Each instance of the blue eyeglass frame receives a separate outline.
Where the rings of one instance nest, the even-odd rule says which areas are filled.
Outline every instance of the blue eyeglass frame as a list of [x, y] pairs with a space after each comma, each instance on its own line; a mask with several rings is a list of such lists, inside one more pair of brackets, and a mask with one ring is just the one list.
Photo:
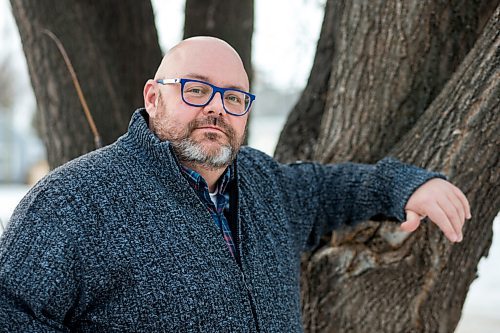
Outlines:
[[[181, 97], [183, 101], [187, 104], [191, 106], [198, 107], [202, 107], [208, 105], [214, 97], [217, 92], [219, 92], [221, 97], [223, 107], [226, 113], [230, 114], [234, 116], [242, 116], [249, 112], [252, 104], [256, 97], [256, 96], [248, 92], [241, 90], [233, 88], [222, 88], [214, 85], [208, 82], [203, 81], [195, 79], [179, 78], [175, 78], [171, 79], [160, 79], [156, 80], [156, 82], [163, 85], [170, 84], [181, 84]], [[189, 103], [184, 99], [184, 95], [183, 90], [186, 82], [195, 82], [202, 83], [208, 85], [212, 88], [212, 94], [206, 103], [201, 105]], [[250, 97], [250, 100], [246, 109], [244, 113], [240, 114], [230, 112], [226, 109], [223, 96], [226, 91], [236, 91], [244, 94]]]

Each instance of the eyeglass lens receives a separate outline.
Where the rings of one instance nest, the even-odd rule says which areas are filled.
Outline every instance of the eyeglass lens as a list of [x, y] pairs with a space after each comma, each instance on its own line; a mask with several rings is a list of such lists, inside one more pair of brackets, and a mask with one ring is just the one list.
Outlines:
[[[185, 82], [182, 93], [185, 101], [193, 105], [202, 106], [206, 105], [212, 96], [213, 92], [213, 88], [207, 84], [199, 82]], [[234, 90], [229, 89], [224, 92], [223, 103], [227, 111], [237, 114], [243, 114], [247, 109], [250, 102], [250, 96], [244, 93]]]

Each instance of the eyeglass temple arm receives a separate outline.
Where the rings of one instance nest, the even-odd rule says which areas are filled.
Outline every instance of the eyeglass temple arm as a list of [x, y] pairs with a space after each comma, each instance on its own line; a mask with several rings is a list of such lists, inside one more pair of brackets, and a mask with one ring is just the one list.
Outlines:
[[171, 79], [160, 79], [156, 80], [157, 83], [164, 84], [171, 84], [180, 83], [181, 81], [182, 80], [178, 78], [175, 78]]

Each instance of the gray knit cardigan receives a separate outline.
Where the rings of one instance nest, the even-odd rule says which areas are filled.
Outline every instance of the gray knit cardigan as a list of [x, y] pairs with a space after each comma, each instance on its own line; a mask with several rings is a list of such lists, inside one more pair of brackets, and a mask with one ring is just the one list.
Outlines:
[[280, 164], [265, 154], [247, 147], [241, 148], [236, 161], [238, 242], [242, 268], [232, 258], [207, 209], [181, 174], [168, 142], [162, 142], [148, 130], [146, 112], [142, 109], [134, 113], [127, 133], [113, 144], [78, 158], [53, 171], [29, 192], [16, 209], [0, 242], [0, 332], [302, 332], [299, 281], [301, 253], [317, 245], [322, 234], [344, 225], [349, 225], [380, 213], [403, 220], [405, 202], [415, 189], [429, 179], [439, 175], [387, 158], [373, 166], [356, 164], [324, 165], [310, 163]]

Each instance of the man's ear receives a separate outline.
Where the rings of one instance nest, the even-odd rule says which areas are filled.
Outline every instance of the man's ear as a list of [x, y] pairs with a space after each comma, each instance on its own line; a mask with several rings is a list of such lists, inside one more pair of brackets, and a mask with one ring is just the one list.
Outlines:
[[157, 88], [154, 80], [150, 79], [146, 82], [143, 92], [144, 100], [144, 106], [149, 115], [153, 117], [156, 112], [156, 108], [158, 101], [158, 99]]

